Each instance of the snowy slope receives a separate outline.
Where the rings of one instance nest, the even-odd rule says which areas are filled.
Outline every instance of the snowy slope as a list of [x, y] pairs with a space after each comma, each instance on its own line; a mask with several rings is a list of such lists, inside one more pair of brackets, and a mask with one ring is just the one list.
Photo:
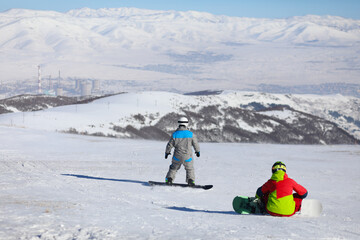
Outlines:
[[[4, 114], [0, 116], [0, 125], [21, 127], [53, 131], [66, 131], [107, 136], [125, 137], [131, 137], [129, 131], [123, 130], [130, 126], [138, 130], [144, 127], [159, 125], [158, 127], [163, 131], [170, 132], [175, 129], [177, 118], [171, 114], [188, 115], [192, 122], [191, 129], [212, 132], [210, 131], [223, 128], [228, 120], [237, 122], [235, 126], [250, 132], [270, 132], [274, 131], [273, 127], [280, 124], [271, 119], [257, 122], [253, 119], [244, 119], [230, 113], [247, 109], [263, 115], [275, 117], [286, 122], [291, 125], [296, 126], [295, 122], [308, 117], [296, 112], [276, 110], [263, 112], [261, 110], [275, 106], [287, 106], [298, 111], [311, 114], [328, 120], [337, 124], [354, 136], [360, 138], [360, 119], [359, 110], [360, 103], [358, 98], [340, 96], [292, 95], [270, 94], [251, 92], [226, 91], [219, 95], [195, 96], [178, 94], [166, 92], [149, 92], [127, 93], [100, 99], [88, 104], [71, 105], [34, 112]], [[202, 120], [194, 121], [202, 115], [210, 120], [209, 124]], [[209, 141], [225, 141], [220, 139], [203, 139]]]
[[[0, 239], [109, 239], [113, 240], [118, 239], [358, 239], [360, 235], [358, 226], [360, 221], [358, 206], [360, 190], [355, 184], [360, 181], [358, 172], [360, 151], [359, 146], [321, 146], [201, 143], [201, 157], [195, 160], [197, 183], [214, 184], [214, 189], [207, 191], [177, 188], [151, 187], [145, 183], [149, 180], [163, 180], [170, 163], [163, 155], [166, 142], [135, 140], [124, 140], [63, 134], [29, 129], [0, 127], [0, 143]], [[271, 165], [278, 160], [284, 161], [287, 165], [289, 175], [309, 190], [309, 198], [319, 199], [323, 205], [323, 212], [319, 218], [280, 218], [265, 216], [236, 215], [232, 210], [231, 202], [235, 195], [254, 195], [257, 188], [269, 178]], [[182, 168], [178, 173], [176, 181], [183, 182], [185, 178], [185, 172]]]
[[71, 97], [62, 96], [42, 95], [38, 95], [24, 94], [0, 100], [0, 114], [12, 112], [26, 112], [39, 111], [45, 109], [50, 108], [67, 105], [85, 104], [104, 97], [108, 97], [112, 95], [93, 96], [89, 96], [85, 98]]
[[44, 76], [57, 76], [60, 69], [64, 78], [116, 80], [103, 86], [106, 90], [117, 88], [124, 90], [133, 89], [190, 91], [208, 89], [240, 89], [255, 83], [298, 84], [330, 82], [349, 82], [356, 83], [360, 76], [358, 55], [360, 35], [360, 21], [333, 16], [307, 16], [284, 19], [262, 19], [219, 16], [201, 12], [160, 11], [130, 8], [108, 9], [91, 9], [85, 8], [70, 11], [66, 13], [20, 9], [14, 9], [0, 13], [0, 56], [2, 80], [8, 84], [26, 80], [26, 84], [36, 84], [37, 65], [41, 64]]

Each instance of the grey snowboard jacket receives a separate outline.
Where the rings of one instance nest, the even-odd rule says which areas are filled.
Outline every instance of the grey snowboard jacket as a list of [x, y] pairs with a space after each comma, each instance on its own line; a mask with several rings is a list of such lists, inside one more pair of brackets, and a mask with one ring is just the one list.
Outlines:
[[192, 147], [194, 148], [195, 152], [200, 152], [200, 148], [196, 137], [195, 134], [183, 126], [179, 126], [179, 127], [172, 135], [166, 147], [165, 153], [170, 154], [173, 147], [175, 148], [173, 156], [173, 160], [177, 161], [186, 162], [191, 162], [193, 158], [192, 151]]

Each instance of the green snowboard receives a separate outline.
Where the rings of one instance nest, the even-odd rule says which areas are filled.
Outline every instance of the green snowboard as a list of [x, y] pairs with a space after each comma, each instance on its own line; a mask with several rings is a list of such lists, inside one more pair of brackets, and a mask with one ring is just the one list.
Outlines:
[[250, 201], [251, 201], [249, 197], [245, 196], [237, 196], [233, 199], [233, 203], [232, 203], [234, 211], [240, 214], [249, 214], [253, 213], [250, 205]]
[[240, 214], [263, 214], [265, 213], [265, 209], [264, 208], [259, 201], [257, 201], [255, 197], [240, 196], [236, 196], [233, 200], [233, 207], [234, 211]]

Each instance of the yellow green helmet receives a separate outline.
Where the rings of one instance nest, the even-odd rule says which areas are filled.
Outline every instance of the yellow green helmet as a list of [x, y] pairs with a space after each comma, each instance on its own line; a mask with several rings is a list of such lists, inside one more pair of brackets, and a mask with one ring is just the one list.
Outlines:
[[286, 172], [286, 166], [283, 162], [279, 161], [278, 161], [274, 163], [272, 167], [272, 173], [274, 173], [279, 170], [281, 170], [285, 172]]

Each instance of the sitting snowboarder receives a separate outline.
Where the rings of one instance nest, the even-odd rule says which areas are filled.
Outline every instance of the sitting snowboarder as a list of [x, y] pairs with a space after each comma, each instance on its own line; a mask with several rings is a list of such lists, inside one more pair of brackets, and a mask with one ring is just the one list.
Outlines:
[[198, 144], [196, 136], [191, 131], [187, 129], [188, 124], [189, 120], [185, 117], [181, 117], [178, 121], [179, 126], [175, 132], [172, 135], [166, 147], [165, 154], [165, 160], [170, 155], [173, 147], [175, 148], [171, 164], [165, 180], [167, 184], [171, 185], [175, 178], [176, 172], [180, 169], [181, 165], [184, 165], [186, 172], [186, 181], [190, 186], [194, 186], [195, 182], [194, 163], [192, 153], [192, 146], [194, 149], [197, 157], [200, 157], [200, 148]]
[[[263, 185], [257, 189], [256, 196], [258, 198], [255, 202], [261, 201], [265, 209], [270, 215], [275, 216], [288, 217], [294, 215], [298, 211], [300, 211], [302, 199], [306, 197], [308, 193], [304, 187], [297, 183], [286, 174], [286, 165], [282, 162], [278, 161], [273, 164], [272, 169], [272, 175], [270, 179]], [[292, 194], [294, 190], [296, 193]]]

